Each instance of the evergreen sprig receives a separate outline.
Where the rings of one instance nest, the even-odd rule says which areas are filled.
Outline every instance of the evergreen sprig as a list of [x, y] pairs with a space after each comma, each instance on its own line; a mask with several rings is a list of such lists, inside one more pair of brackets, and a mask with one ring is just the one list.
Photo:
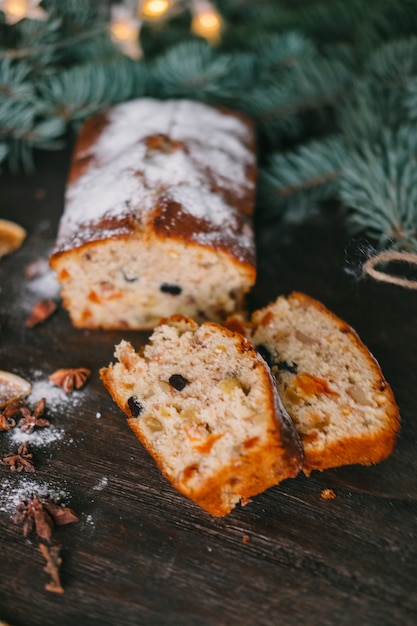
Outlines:
[[221, 45], [213, 46], [190, 33], [190, 14], [187, 10], [160, 25], [144, 24], [141, 35], [144, 58], [136, 62], [124, 56], [110, 38], [104, 4], [88, 0], [42, 0], [49, 17], [46, 21], [23, 20], [12, 27], [4, 22], [0, 11], [0, 162], [8, 162], [13, 169], [33, 167], [33, 149], [61, 146], [70, 130], [76, 130], [85, 118], [118, 102], [145, 95], [162, 99], [183, 97], [237, 109], [252, 118], [258, 130], [259, 157], [258, 212], [261, 219], [298, 220], [325, 199], [336, 199], [336, 206], [344, 206], [348, 226], [355, 232], [363, 232], [380, 246], [417, 251], [417, 165], [416, 161], [417, 77], [417, 15], [414, 0], [326, 0], [287, 2], [280, 0], [216, 0], [225, 23]]

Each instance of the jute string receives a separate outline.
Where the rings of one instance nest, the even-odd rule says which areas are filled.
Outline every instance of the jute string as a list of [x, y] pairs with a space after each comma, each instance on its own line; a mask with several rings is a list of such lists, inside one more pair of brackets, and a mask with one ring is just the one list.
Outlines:
[[373, 256], [366, 261], [363, 266], [363, 271], [376, 280], [382, 282], [386, 282], [410, 289], [417, 289], [417, 280], [403, 278], [395, 276], [386, 271], [382, 271], [375, 268], [380, 264], [387, 262], [399, 262], [411, 264], [417, 267], [417, 254], [404, 252], [392, 251], [385, 251]]

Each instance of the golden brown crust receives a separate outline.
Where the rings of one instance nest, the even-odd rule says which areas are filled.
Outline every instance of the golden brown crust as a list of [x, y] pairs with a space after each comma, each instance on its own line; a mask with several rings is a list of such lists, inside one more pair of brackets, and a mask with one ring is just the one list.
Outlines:
[[[145, 146], [146, 152], [142, 163], [132, 164], [132, 177], [142, 178], [144, 174], [143, 168], [145, 163], [152, 160], [154, 154], [170, 156], [174, 153], [182, 153], [185, 160], [189, 161], [190, 166], [196, 166], [201, 174], [205, 174], [205, 184], [212, 194], [217, 195], [223, 199], [230, 212], [230, 222], [234, 226], [226, 231], [224, 225], [219, 225], [206, 219], [200, 219], [185, 211], [181, 205], [169, 196], [170, 186], [161, 183], [157, 189], [157, 194], [153, 194], [154, 208], [146, 219], [148, 236], [171, 237], [200, 244], [198, 240], [203, 236], [209, 234], [210, 238], [204, 245], [223, 250], [237, 261], [254, 266], [255, 262], [254, 246], [239, 245], [238, 238], [248, 221], [251, 221], [254, 209], [254, 197], [256, 177], [255, 159], [245, 165], [246, 181], [245, 191], [238, 196], [234, 190], [219, 183], [214, 162], [210, 168], [195, 163], [186, 141], [179, 141], [168, 133], [153, 134], [142, 136], [138, 141]], [[144, 223], [141, 216], [142, 206], [135, 206], [134, 199], [132, 208], [114, 217], [105, 216], [88, 221], [88, 206], [85, 207], [85, 223], [81, 220], [75, 236], [67, 239], [65, 229], [61, 229], [52, 258], [62, 252], [96, 241], [103, 241], [110, 236], [117, 236], [133, 232], [135, 223]], [[94, 152], [94, 145], [112, 124], [112, 109], [104, 113], [99, 113], [85, 121], [79, 133], [74, 150], [67, 186], [68, 192], [88, 173], [101, 167], [101, 156]], [[243, 146], [254, 155], [256, 150], [254, 126], [252, 120], [244, 115], [222, 108], [206, 107], [225, 116], [239, 120], [247, 132], [239, 138]], [[179, 100], [170, 103], [187, 102]], [[196, 102], [195, 106], [205, 106]], [[145, 178], [145, 188], [149, 185]], [[131, 206], [127, 199], [126, 207]]]
[[[166, 470], [166, 460], [160, 450], [152, 445], [132, 414], [126, 399], [121, 397], [112, 375], [112, 365], [100, 370], [100, 376], [104, 385], [120, 408], [126, 414], [129, 426], [154, 459], [164, 476], [171, 482], [173, 486], [212, 515], [223, 516], [230, 512], [237, 502], [252, 497], [287, 478], [296, 476], [302, 467], [303, 449], [299, 438], [292, 423], [280, 407], [279, 400], [268, 366], [258, 355], [252, 343], [240, 333], [236, 333], [214, 322], [208, 322], [203, 325], [208, 334], [213, 331], [221, 336], [232, 338], [235, 342], [236, 350], [241, 357], [252, 361], [252, 367], [257, 370], [259, 384], [263, 390], [263, 406], [262, 411], [265, 421], [264, 431], [265, 435], [262, 439], [258, 436], [246, 440], [230, 460], [219, 465], [218, 471], [199, 480], [199, 465], [186, 466], [177, 476]], [[179, 315], [161, 321], [161, 325], [168, 324], [185, 328], [193, 332], [199, 327], [193, 320]], [[223, 428], [229, 428], [226, 422]]]
[[193, 101], [139, 98], [119, 105], [86, 121], [78, 136], [67, 185], [65, 206], [50, 264], [57, 273], [62, 289], [62, 299], [74, 325], [80, 328], [130, 328], [147, 330], [155, 327], [161, 316], [180, 311], [201, 321], [209, 319], [223, 321], [229, 315], [246, 307], [246, 295], [256, 280], [256, 265], [253, 221], [256, 169], [254, 124], [245, 116]]
[[[336, 438], [326, 437], [325, 441], [319, 444], [319, 432], [314, 429], [305, 429], [296, 404], [287, 405], [285, 388], [281, 388], [282, 398], [293, 418], [303, 443], [305, 456], [303, 471], [308, 475], [311, 471], [351, 464], [371, 465], [386, 459], [392, 452], [396, 442], [400, 425], [400, 414], [391, 388], [385, 379], [378, 363], [352, 327], [342, 320], [318, 301], [303, 293], [293, 292], [286, 299], [291, 304], [289, 316], [295, 308], [307, 310], [313, 308], [321, 315], [326, 317], [350, 340], [352, 352], [359, 352], [363, 355], [368, 375], [372, 382], [373, 395], [377, 396], [380, 408], [380, 425], [378, 429], [369, 430], [365, 425], [357, 434], [345, 435]], [[256, 334], [256, 328], [266, 328], [273, 322], [275, 315], [272, 309], [275, 303], [253, 313], [251, 334]], [[325, 380], [313, 376], [321, 385], [321, 392], [332, 393]], [[316, 410], [314, 396], [311, 398], [311, 415]], [[275, 345], [272, 339], [267, 349], [278, 348], [279, 342]], [[294, 379], [310, 376], [310, 374], [304, 373], [298, 376], [294, 375]], [[314, 346], [305, 345], [305, 351], [314, 350]], [[338, 377], [335, 369], [334, 377]], [[277, 377], [278, 389], [280, 384]]]
[[286, 479], [297, 476], [301, 468], [300, 456], [302, 452], [302, 445], [294, 445], [292, 453], [275, 442], [276, 433], [271, 428], [270, 439], [268, 444], [253, 451], [248, 455], [243, 455], [234, 463], [221, 467], [216, 475], [202, 481], [198, 487], [189, 484], [187, 479], [196, 476], [194, 472], [198, 473], [198, 469], [191, 467], [186, 472], [174, 479], [165, 470], [164, 461], [143, 436], [135, 420], [128, 419], [127, 423], [149, 453], [154, 459], [164, 477], [179, 491], [213, 516], [223, 516], [229, 513], [234, 506], [225, 497], [225, 485], [229, 484], [231, 497], [238, 488], [239, 500], [248, 499], [260, 493]]

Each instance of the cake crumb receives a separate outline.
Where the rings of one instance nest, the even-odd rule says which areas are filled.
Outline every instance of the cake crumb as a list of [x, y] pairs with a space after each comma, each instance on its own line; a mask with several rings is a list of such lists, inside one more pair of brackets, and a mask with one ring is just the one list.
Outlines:
[[323, 489], [321, 493], [321, 497], [324, 499], [329, 500], [327, 499], [332, 499], [336, 498], [336, 495], [333, 489], [329, 489]]

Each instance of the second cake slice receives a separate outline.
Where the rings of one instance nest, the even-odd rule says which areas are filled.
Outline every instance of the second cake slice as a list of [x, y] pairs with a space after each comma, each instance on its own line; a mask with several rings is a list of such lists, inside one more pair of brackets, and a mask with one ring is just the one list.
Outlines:
[[400, 422], [399, 412], [391, 388], [385, 379], [377, 362], [353, 329], [330, 311], [322, 304], [304, 294], [295, 292], [287, 297], [281, 296], [273, 303], [253, 314], [251, 327], [245, 329], [261, 353], [271, 366], [281, 398], [303, 441], [305, 456], [304, 472], [308, 473], [314, 469], [322, 469], [349, 464], [374, 464], [384, 459], [393, 451]]

